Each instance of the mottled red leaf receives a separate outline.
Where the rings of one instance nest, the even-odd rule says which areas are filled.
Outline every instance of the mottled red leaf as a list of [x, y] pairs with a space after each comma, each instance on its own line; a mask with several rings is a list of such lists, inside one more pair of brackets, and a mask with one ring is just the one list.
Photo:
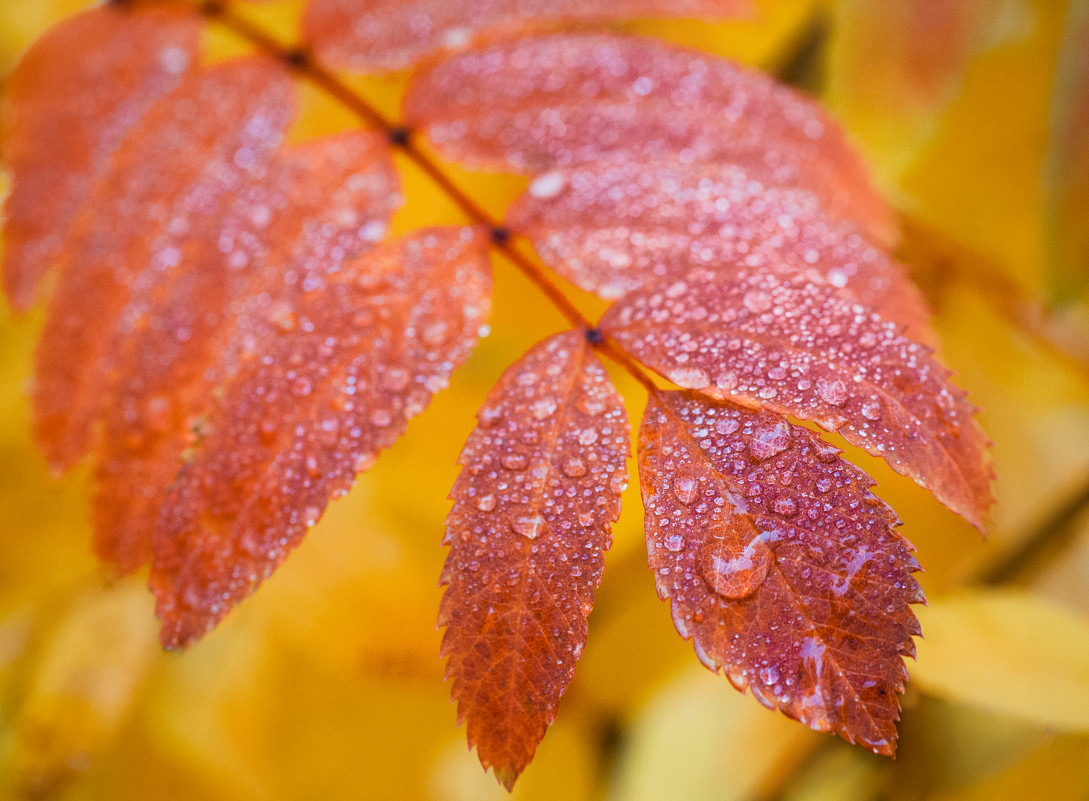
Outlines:
[[666, 17], [720, 19], [747, 16], [752, 10], [752, 0], [565, 0], [367, 0], [310, 0], [303, 18], [303, 37], [329, 63], [360, 72], [397, 69], [408, 66], [431, 51], [465, 47], [480, 30], [521, 30], [571, 22], [600, 22], [641, 17]]
[[59, 283], [38, 348], [34, 406], [37, 437], [54, 469], [66, 468], [87, 451], [103, 390], [110, 382], [113, 358], [122, 340], [134, 331], [142, 309], [131, 305], [140, 288], [154, 283], [161, 274], [186, 267], [174, 238], [227, 212], [236, 189], [249, 177], [259, 173], [281, 139], [282, 132], [293, 113], [293, 90], [289, 79], [274, 61], [250, 58], [187, 74], [175, 90], [150, 108], [113, 156], [109, 171], [96, 181], [66, 240]]
[[447, 522], [446, 544], [451, 548], [441, 579], [448, 586], [440, 610], [440, 625], [447, 626], [441, 646], [460, 720], [466, 721], [469, 745], [476, 746], [479, 758], [508, 789], [533, 756], [572, 677], [587, 636], [586, 617], [591, 610], [627, 476], [625, 461], [630, 452], [629, 427], [623, 405], [603, 368], [579, 332], [565, 332], [540, 343], [506, 371], [487, 398], [459, 460], [464, 468], [450, 495], [455, 503]]
[[507, 225], [531, 238], [542, 257], [579, 286], [611, 300], [665, 276], [681, 275], [694, 266], [728, 270], [738, 267], [758, 268], [768, 261], [829, 283], [893, 321], [905, 324], [914, 337], [932, 340], [925, 303], [903, 267], [867, 241], [852, 223], [836, 220], [835, 197], [818, 197], [790, 163], [774, 169], [763, 162], [694, 164], [665, 160], [609, 162], [547, 172], [538, 178], [508, 212]]
[[172, 88], [194, 60], [200, 32], [200, 19], [191, 10], [177, 6], [142, 4], [138, 12], [109, 4], [78, 14], [53, 28], [26, 52], [13, 72], [4, 80], [0, 111], [0, 151], [14, 183], [4, 209], [3, 285], [13, 307], [26, 310], [34, 301], [40, 280], [59, 253], [68, 227], [96, 178], [107, 167], [111, 153], [152, 102]]
[[832, 204], [884, 243], [895, 238], [895, 223], [891, 210], [872, 185], [866, 169], [835, 122], [818, 105], [764, 75], [707, 54], [672, 47], [657, 41], [618, 34], [575, 33], [506, 40], [446, 59], [417, 75], [405, 100], [404, 118], [412, 125], [424, 126], [435, 145], [447, 156], [473, 165], [509, 167], [532, 172], [596, 162], [604, 158], [642, 162], [660, 159], [700, 163], [737, 160], [795, 173], [836, 201]]
[[202, 216], [157, 242], [158, 253], [172, 247], [180, 254], [176, 268], [160, 271], [152, 284], [134, 290], [134, 319], [113, 362], [116, 382], [103, 406], [104, 434], [96, 472], [99, 486], [94, 509], [97, 552], [129, 571], [150, 560], [152, 537], [161, 507], [180, 465], [181, 454], [194, 442], [193, 426], [211, 404], [213, 390], [233, 374], [242, 351], [267, 333], [270, 326], [290, 326], [290, 303], [308, 287], [326, 281], [346, 259], [368, 248], [383, 235], [398, 198], [397, 180], [384, 136], [355, 131], [278, 153], [266, 170], [251, 175], [225, 208], [225, 216]]
[[680, 386], [720, 399], [729, 399], [810, 420], [887, 461], [895, 469], [930, 490], [941, 501], [982, 530], [984, 516], [992, 502], [988, 440], [971, 416], [974, 410], [962, 391], [949, 382], [949, 371], [934, 360], [931, 350], [900, 335], [895, 325], [836, 294], [835, 289], [789, 273], [738, 270], [729, 274], [697, 268], [677, 280], [626, 295], [603, 316], [601, 328], [642, 362]]
[[233, 378], [217, 394], [191, 458], [169, 494], [155, 538], [151, 585], [156, 595], [164, 646], [179, 647], [206, 633], [276, 568], [321, 515], [330, 499], [346, 493], [358, 473], [371, 467], [379, 451], [390, 446], [404, 431], [408, 420], [421, 412], [471, 350], [490, 309], [486, 235], [472, 229], [425, 229], [407, 238], [386, 242], [307, 287], [290, 303], [270, 308], [267, 334], [254, 340]]
[[649, 561], [661, 598], [670, 600], [674, 624], [683, 637], [691, 640], [702, 663], [715, 672], [722, 670], [737, 689], [748, 689], [765, 706], [778, 709], [817, 730], [835, 732], [880, 754], [894, 754], [899, 706], [897, 697], [907, 677], [901, 656], [914, 655], [912, 636], [920, 631], [908, 604], [924, 602], [922, 592], [911, 574], [919, 568], [908, 543], [894, 532], [897, 516], [870, 492], [873, 482], [810, 431], [790, 424], [778, 414], [710, 401], [694, 393], [664, 392], [650, 398], [639, 435], [639, 466], [645, 509]]

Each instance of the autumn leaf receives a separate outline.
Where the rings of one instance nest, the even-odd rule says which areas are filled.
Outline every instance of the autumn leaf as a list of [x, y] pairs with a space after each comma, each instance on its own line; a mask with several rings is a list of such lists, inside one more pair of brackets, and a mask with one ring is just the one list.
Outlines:
[[[989, 445], [965, 396], [934, 357], [926, 305], [889, 249], [897, 242], [897, 221], [841, 127], [813, 100], [730, 61], [625, 34], [581, 28], [631, 15], [737, 15], [750, 8], [742, 0], [540, 4], [310, 1], [303, 10], [300, 47], [281, 42], [228, 4], [175, 5], [134, 0], [79, 17], [32, 50], [5, 89], [0, 141], [13, 154], [4, 283], [15, 307], [25, 307], [52, 260], [59, 272], [38, 350], [34, 397], [35, 434], [56, 471], [94, 459], [96, 548], [101, 556], [127, 571], [148, 563], [164, 647], [186, 646], [210, 631], [278, 568], [325, 512], [430, 403], [488, 330], [491, 288], [488, 247], [521, 272], [571, 324], [518, 358], [488, 394], [462, 454], [447, 525], [440, 622], [451, 692], [481, 762], [509, 789], [531, 761], [574, 675], [626, 482], [629, 433], [625, 409], [598, 356], [608, 357], [651, 395], [639, 441], [649, 561], [677, 628], [704, 663], [770, 707], [880, 753], [893, 754], [904, 667], [919, 628], [908, 605], [923, 601], [910, 546], [894, 532], [897, 516], [870, 492], [874, 482], [786, 414], [815, 423], [887, 461], [980, 529], [991, 504]], [[500, 221], [418, 143], [417, 128], [446, 156], [466, 164], [531, 173], [529, 188]], [[392, 214], [401, 204], [400, 167], [433, 184], [470, 223], [419, 228]], [[342, 106], [372, 128], [308, 141], [294, 126], [297, 81]], [[330, 68], [391, 69], [422, 62], [408, 83], [401, 121]], [[562, 276], [614, 303], [596, 324], [523, 246], [526, 238]], [[260, 52], [223, 60], [197, 50], [203, 27], [232, 33]], [[71, 81], [86, 95], [86, 110], [65, 102], [57, 87]], [[70, 153], [48, 171], [35, 166], [56, 148]], [[114, 49], [67, 48], [94, 35]], [[663, 391], [647, 369], [692, 392]]]
[[203, 422], [209, 433], [200, 438], [165, 501], [155, 539], [151, 585], [156, 594], [164, 646], [179, 646], [205, 633], [276, 568], [321, 515], [330, 499], [345, 494], [358, 474], [373, 465], [379, 451], [389, 447], [446, 383], [452, 369], [467, 357], [489, 312], [489, 281], [483, 237], [472, 229], [433, 229], [391, 241], [327, 274], [315, 274], [313, 284], [281, 307], [273, 306], [272, 326], [257, 338]]
[[612, 34], [558, 34], [501, 41], [442, 61], [415, 76], [404, 102], [404, 117], [410, 124], [425, 127], [430, 139], [444, 155], [469, 164], [536, 172], [611, 159], [643, 162], [664, 159], [707, 165], [722, 163], [758, 164], [769, 172], [778, 171], [807, 186], [820, 186], [819, 194], [884, 243], [894, 241], [896, 227], [887, 205], [871, 184], [866, 169], [846, 141], [838, 125], [813, 102], [759, 74], [725, 61], [642, 38]]
[[15, 182], [4, 208], [3, 284], [14, 308], [24, 310], [34, 302], [39, 282], [54, 258], [62, 251], [66, 230], [98, 178], [107, 171], [114, 148], [154, 101], [175, 87], [194, 60], [200, 27], [198, 19], [184, 9], [166, 4], [135, 16], [108, 5], [79, 14], [54, 28], [23, 55], [18, 69], [5, 81], [0, 111], [0, 150]]
[[479, 758], [509, 790], [529, 762], [553, 717], [587, 639], [587, 617], [602, 573], [604, 554], [611, 542], [610, 527], [620, 513], [620, 494], [627, 483], [626, 459], [630, 452], [627, 418], [621, 401], [600, 363], [579, 332], [565, 332], [540, 343], [507, 370], [487, 398], [459, 460], [464, 469], [451, 493], [454, 505], [447, 522], [446, 544], [451, 548], [441, 579], [449, 587], [440, 606], [440, 625], [446, 626], [442, 649], [460, 721], [466, 721], [469, 744], [477, 748]]
[[751, 15], [751, 0], [675, 0], [667, 5], [655, 0], [535, 0], [513, 4], [488, 0], [375, 0], [363, 6], [351, 0], [310, 0], [302, 21], [303, 38], [314, 45], [318, 53], [332, 64], [361, 72], [396, 69], [411, 65], [432, 51], [464, 47], [481, 31], [511, 30], [524, 32], [529, 26], [540, 27], [564, 23], [604, 21], [638, 17], [684, 17], [692, 19], [721, 19]]
[[602, 318], [602, 329], [648, 365], [678, 385], [718, 399], [730, 399], [812, 421], [889, 462], [893, 468], [931, 490], [937, 498], [981, 529], [992, 500], [988, 440], [972, 419], [973, 409], [962, 392], [948, 381], [949, 372], [934, 360], [928, 349], [901, 336], [896, 327], [861, 306], [839, 298], [832, 287], [774, 271], [770, 269], [722, 274], [697, 267], [681, 278], [626, 295]]
[[671, 600], [674, 623], [682, 637], [692, 640], [701, 662], [713, 671], [722, 670], [738, 690], [748, 689], [765, 706], [776, 708], [818, 730], [835, 732], [878, 753], [894, 753], [899, 706], [896, 697], [907, 677], [899, 656], [915, 654], [911, 637], [920, 631], [908, 605], [924, 599], [911, 573], [919, 568], [907, 543], [892, 530], [900, 522], [893, 512], [870, 492], [873, 482], [810, 431], [791, 424], [778, 415], [710, 401], [692, 393], [662, 393], [649, 401], [639, 436], [639, 467], [644, 499], [649, 559], [661, 598]]

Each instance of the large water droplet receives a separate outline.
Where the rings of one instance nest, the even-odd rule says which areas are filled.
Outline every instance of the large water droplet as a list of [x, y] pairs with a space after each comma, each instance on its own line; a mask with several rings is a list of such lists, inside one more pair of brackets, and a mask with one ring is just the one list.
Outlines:
[[849, 396], [848, 390], [844, 382], [838, 379], [833, 379], [817, 378], [816, 383], [816, 391], [822, 400], [834, 406], [841, 407], [845, 405]]
[[534, 418], [538, 420], [544, 420], [553, 414], [557, 408], [557, 403], [553, 400], [549, 398], [544, 398], [534, 402], [530, 407], [530, 411]]
[[511, 470], [524, 470], [528, 463], [527, 459], [524, 455], [517, 453], [506, 453], [500, 460], [504, 468]]
[[683, 536], [677, 533], [673, 533], [666, 536], [663, 541], [663, 545], [666, 550], [672, 552], [679, 552], [684, 548], [685, 540]]
[[880, 419], [882, 412], [882, 408], [880, 402], [876, 400], [869, 400], [871, 401], [864, 402], [861, 407], [861, 414], [867, 419], [873, 421]]
[[776, 421], [761, 425], [754, 432], [753, 437], [749, 443], [749, 449], [754, 458], [759, 461], [763, 461], [772, 457], [787, 449], [791, 442], [791, 437], [788, 424], [784, 421]]
[[740, 549], [736, 537], [710, 540], [701, 552], [700, 559], [701, 572], [711, 589], [724, 598], [736, 600], [747, 597], [755, 592], [764, 582], [771, 559], [770, 549], [758, 535]]
[[514, 518], [510, 524], [512, 530], [517, 533], [531, 540], [536, 539], [543, 529], [544, 523], [544, 519], [539, 515], [534, 515], [530, 516], [522, 516]]
[[770, 294], [761, 290], [753, 290], [748, 292], [743, 296], [742, 301], [746, 308], [752, 312], [758, 314], [768, 311], [773, 305], [773, 301]]
[[678, 476], [673, 483], [673, 493], [682, 504], [688, 505], [694, 502], [698, 495], [698, 482], [695, 477], [689, 476]]
[[385, 371], [382, 381], [383, 387], [389, 391], [398, 392], [402, 390], [408, 385], [410, 378], [410, 374], [408, 370], [398, 367], [391, 367]]
[[578, 441], [580, 445], [587, 447], [597, 442], [598, 438], [598, 434], [596, 430], [592, 428], [587, 428], [582, 430], [578, 436]]
[[571, 457], [563, 461], [562, 470], [565, 475], [571, 478], [578, 478], [584, 476], [588, 472], [586, 464], [581, 458], [575, 457]]
[[309, 395], [312, 390], [312, 382], [307, 378], [303, 376], [299, 376], [292, 381], [290, 385], [291, 394], [297, 397], [304, 397]]
[[669, 372], [668, 378], [676, 384], [681, 387], [689, 389], [701, 389], [707, 387], [710, 382], [707, 372], [700, 368], [696, 367], [678, 367]]

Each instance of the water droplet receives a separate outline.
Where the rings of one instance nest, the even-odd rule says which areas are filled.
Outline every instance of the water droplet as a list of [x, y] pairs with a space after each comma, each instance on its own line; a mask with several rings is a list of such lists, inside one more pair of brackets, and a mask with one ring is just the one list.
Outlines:
[[609, 482], [609, 488], [612, 493], [619, 495], [628, 487], [628, 474], [623, 470], [617, 470], [611, 475]]
[[382, 378], [382, 384], [385, 389], [392, 392], [398, 392], [406, 388], [410, 380], [410, 374], [408, 370], [398, 367], [392, 367], [386, 370]]
[[825, 477], [817, 480], [815, 484], [816, 489], [822, 494], [830, 491], [833, 487], [833, 483], [831, 479]]
[[504, 468], [517, 471], [525, 469], [528, 463], [527, 459], [524, 455], [517, 453], [506, 453], [501, 459], [501, 463]]
[[594, 523], [594, 517], [591, 513], [585, 512], [578, 515], [578, 520], [579, 524], [583, 527], [588, 527]]
[[821, 399], [827, 403], [839, 407], [844, 406], [848, 400], [849, 394], [848, 390], [844, 382], [838, 379], [833, 379], [817, 378], [816, 383], [816, 390]]
[[493, 510], [496, 504], [496, 500], [494, 494], [488, 494], [481, 496], [477, 499], [476, 504], [477, 508], [481, 511], [487, 512]]
[[585, 447], [592, 445], [597, 442], [599, 434], [594, 428], [587, 428], [582, 430], [578, 436], [578, 440], [579, 444]]
[[708, 386], [710, 382], [707, 372], [700, 368], [696, 367], [679, 367], [670, 371], [668, 376], [670, 380], [681, 387], [689, 389], [701, 389]]
[[368, 452], [359, 455], [356, 459], [354, 465], [355, 470], [358, 474], [366, 471], [373, 467], [377, 460], [377, 454], [372, 452]]
[[557, 408], [557, 403], [553, 400], [549, 398], [544, 398], [534, 402], [530, 407], [530, 411], [534, 418], [538, 420], [544, 420], [553, 414]]
[[715, 384], [717, 388], [726, 391], [732, 390], [737, 387], [739, 380], [735, 372], [731, 371], [727, 371], [719, 375], [716, 379]]
[[543, 529], [544, 523], [544, 519], [539, 515], [517, 517], [512, 520], [510, 526], [513, 531], [531, 540], [536, 539]]
[[861, 407], [861, 414], [867, 419], [873, 421], [880, 419], [882, 412], [882, 407], [879, 401], [871, 400], [863, 403]]
[[791, 516], [797, 513], [797, 504], [793, 499], [786, 497], [782, 497], [777, 499], [774, 506], [775, 512], [784, 516]]
[[701, 571], [710, 588], [726, 599], [742, 599], [754, 593], [764, 583], [771, 558], [771, 551], [761, 538], [755, 537], [745, 547], [738, 548], [735, 536], [723, 540], [712, 539], [701, 552], [700, 563]]
[[446, 342], [449, 336], [449, 327], [447, 323], [442, 321], [436, 321], [426, 327], [421, 334], [423, 341], [431, 345], [438, 345]]
[[877, 342], [877, 337], [875, 333], [871, 331], [867, 331], [860, 336], [858, 340], [859, 345], [864, 348], [871, 348], [875, 346]]
[[392, 417], [389, 411], [384, 409], [378, 409], [373, 412], [370, 417], [371, 423], [377, 427], [382, 428], [389, 426], [392, 421]]
[[317, 521], [321, 515], [322, 509], [318, 507], [310, 506], [304, 510], [304, 518], [307, 526], [313, 526]]
[[303, 376], [294, 378], [290, 385], [290, 390], [291, 394], [297, 397], [303, 397], [308, 396], [311, 392], [313, 387], [311, 381], [307, 378]]
[[573, 478], [578, 478], [587, 474], [587, 467], [585, 463], [581, 458], [575, 457], [570, 457], [563, 462], [562, 469], [563, 473], [567, 476]]
[[279, 307], [272, 312], [272, 321], [276, 328], [282, 333], [289, 333], [295, 330], [297, 326], [297, 316], [294, 311], [287, 307]]
[[677, 533], [673, 533], [666, 536], [663, 541], [663, 545], [665, 549], [671, 552], [679, 552], [685, 547], [685, 540], [683, 536]]
[[773, 301], [770, 294], [761, 290], [753, 290], [748, 292], [743, 296], [742, 301], [746, 308], [750, 311], [756, 314], [760, 314], [769, 310], [773, 306]]
[[725, 435], [731, 434], [735, 432], [739, 429], [740, 425], [739, 421], [731, 417], [726, 418], [721, 418], [716, 421], [714, 426], [717, 433]]
[[530, 184], [528, 192], [531, 197], [541, 199], [548, 199], [557, 196], [564, 188], [566, 180], [562, 173], [555, 171], [543, 173]]
[[673, 493], [682, 504], [688, 505], [694, 502], [698, 495], [698, 482], [694, 477], [688, 476], [682, 476], [675, 478], [673, 484]]
[[593, 416], [601, 414], [606, 408], [606, 404], [604, 400], [597, 396], [588, 394], [580, 397], [576, 402], [576, 406], [579, 410], [588, 415]]
[[169, 430], [171, 425], [171, 411], [172, 405], [169, 396], [155, 394], [149, 397], [146, 402], [145, 411], [145, 421], [148, 428], [157, 432], [165, 432]]
[[764, 461], [786, 450], [791, 445], [791, 437], [788, 424], [784, 421], [776, 421], [761, 426], [754, 431], [753, 437], [749, 444], [749, 450], [753, 457], [759, 461]]

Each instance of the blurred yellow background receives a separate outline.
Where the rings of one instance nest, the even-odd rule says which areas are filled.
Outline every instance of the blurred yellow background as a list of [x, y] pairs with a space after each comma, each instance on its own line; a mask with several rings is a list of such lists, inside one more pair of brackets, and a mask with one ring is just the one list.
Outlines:
[[[976, 404], [995, 446], [999, 501], [988, 541], [876, 459], [852, 452], [904, 520], [903, 534], [917, 546], [930, 607], [917, 610], [925, 633], [904, 705], [899, 758], [886, 760], [773, 714], [703, 669], [676, 633], [646, 571], [638, 483], [631, 481], [590, 626], [589, 643], [556, 722], [512, 795], [516, 799], [719, 799], [1072, 799], [1089, 799], [1089, 327], [1078, 289], [1089, 281], [1089, 118], [1089, 2], [1071, 0], [760, 0], [754, 20], [730, 24], [634, 23], [631, 27], [767, 68], [820, 93], [871, 161], [876, 176], [908, 219], [904, 252], [937, 310], [943, 357]], [[185, 654], [160, 652], [145, 575], [114, 581], [90, 556], [87, 471], [52, 479], [31, 441], [26, 391], [40, 311], [19, 319], [0, 309], [0, 798], [240, 800], [381, 799], [498, 799], [507, 795], [468, 753], [443, 681], [435, 622], [443, 527], [457, 456], [480, 400], [507, 364], [563, 322], [513, 270], [497, 262], [492, 333], [431, 407], [344, 500], [336, 502], [284, 567], [212, 634]], [[6, 0], [0, 7], [0, 75], [48, 25], [89, 3], [72, 0]], [[402, 163], [409, 203], [394, 221], [397, 231], [458, 219], [456, 210]], [[524, 186], [524, 179], [467, 173], [451, 165], [450, 172], [497, 214]], [[297, 137], [353, 124], [348, 114], [308, 91]], [[272, 2], [246, 11], [285, 38], [294, 30], [302, 2]], [[395, 111], [404, 75], [354, 81], [384, 108]], [[241, 48], [227, 33], [209, 32], [209, 51], [219, 57]], [[618, 374], [634, 422], [644, 402], [638, 387]], [[584, 310], [597, 314], [603, 305], [572, 289]]]

